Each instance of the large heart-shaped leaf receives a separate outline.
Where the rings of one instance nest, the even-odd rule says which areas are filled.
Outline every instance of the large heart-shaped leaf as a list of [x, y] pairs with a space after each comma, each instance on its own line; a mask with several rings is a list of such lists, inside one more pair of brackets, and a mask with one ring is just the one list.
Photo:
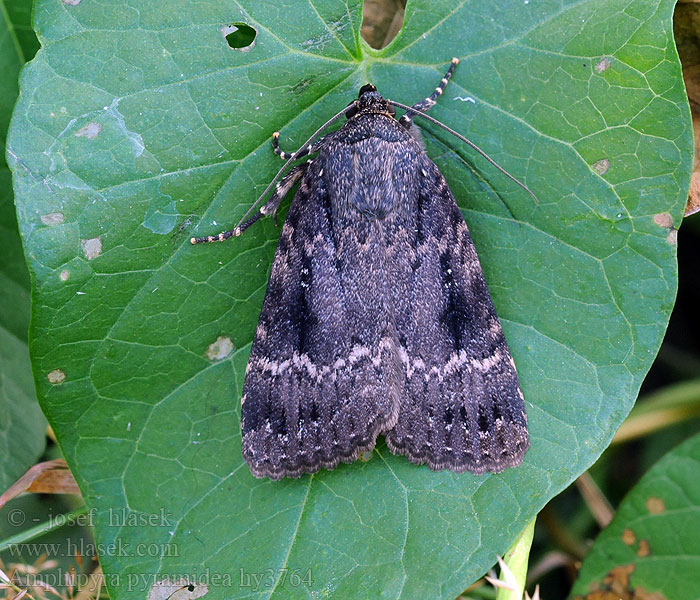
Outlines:
[[[383, 52], [372, 51], [360, 40], [361, 0], [199, 2], [37, 0], [34, 17], [44, 47], [22, 78], [22, 97], [13, 120], [10, 149], [23, 237], [35, 278], [32, 350], [41, 400], [89, 505], [97, 509], [96, 532], [101, 543], [128, 543], [128, 551], [101, 556], [113, 598], [142, 597], [157, 574], [200, 577], [210, 596], [452, 598], [489, 566], [547, 500], [564, 488], [601, 453], [630, 407], [660, 343], [674, 299], [676, 280], [674, 228], [680, 221], [690, 173], [692, 145], [689, 113], [672, 38], [671, 0], [516, 3], [504, 0], [481, 3], [411, 0], [401, 35]], [[275, 483], [253, 479], [240, 456], [239, 400], [246, 360], [279, 232], [270, 221], [261, 222], [235, 242], [191, 248], [189, 236], [215, 233], [235, 223], [279, 168], [268, 140], [280, 128], [285, 148], [295, 147], [371, 80], [385, 96], [411, 104], [433, 91], [453, 55], [463, 61], [432, 114], [472, 139], [538, 195], [538, 202], [445, 132], [426, 125], [427, 150], [444, 172], [465, 212], [522, 381], [533, 444], [522, 466], [496, 476], [433, 472], [391, 455], [381, 443], [370, 460], [314, 475]], [[257, 31], [253, 47], [231, 50], [225, 38], [241, 22]]]
[[576, 599], [583, 600], [611, 590], [626, 597], [672, 598], [676, 600], [690, 600], [700, 597], [700, 581], [694, 574], [700, 563], [696, 534], [700, 528], [700, 481], [697, 476], [700, 465], [700, 435], [696, 435], [666, 455], [647, 473], [622, 502], [612, 522], [600, 535], [585, 560], [573, 591]]

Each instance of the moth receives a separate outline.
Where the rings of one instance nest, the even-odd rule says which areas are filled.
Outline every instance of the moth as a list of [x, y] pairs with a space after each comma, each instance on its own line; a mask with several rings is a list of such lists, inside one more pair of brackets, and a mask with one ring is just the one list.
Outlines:
[[[192, 238], [191, 243], [222, 241], [239, 235], [263, 215], [275, 214], [283, 198], [298, 180], [299, 186], [282, 229], [246, 371], [241, 410], [242, 454], [254, 476], [277, 479], [330, 469], [372, 450], [382, 433], [390, 451], [436, 470], [498, 472], [520, 464], [529, 444], [526, 414], [518, 377], [468, 229], [443, 175], [425, 153], [413, 117], [425, 116], [484, 154], [468, 140], [424, 114], [441, 96], [459, 61], [455, 58], [433, 94], [410, 107], [382, 97], [371, 83], [360, 88], [359, 97], [332, 118], [296, 153], [281, 151], [277, 131], [273, 136], [273, 151], [289, 163], [314, 152], [317, 156], [293, 167], [280, 181], [282, 168], [261, 198], [276, 184], [273, 194], [258, 212], [231, 230], [215, 236]], [[346, 121], [339, 129], [318, 137], [331, 123], [345, 115]], [[407, 111], [397, 120], [396, 106]]]

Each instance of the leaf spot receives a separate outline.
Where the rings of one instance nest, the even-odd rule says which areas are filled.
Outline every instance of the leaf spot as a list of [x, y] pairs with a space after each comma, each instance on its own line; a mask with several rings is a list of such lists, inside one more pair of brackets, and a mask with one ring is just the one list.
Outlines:
[[69, 279], [70, 275], [69, 271], [67, 270], [63, 270], [59, 275], [60, 280], [65, 282], [66, 281]]
[[620, 600], [624, 599], [655, 600], [666, 600], [664, 595], [658, 592], [649, 593], [643, 587], [639, 586], [635, 588], [630, 581], [630, 576], [635, 570], [635, 564], [627, 564], [613, 567], [602, 579], [602, 583], [598, 582], [593, 582], [589, 585], [590, 593], [583, 596], [574, 596], [574, 600]]
[[673, 222], [671, 217], [669, 213], [659, 213], [654, 215], [653, 219], [656, 224], [667, 229], [668, 229], [667, 242], [671, 245], [676, 245], [677, 241], [677, 229], [673, 226]]
[[79, 5], [82, 0], [63, 0], [63, 4], [72, 6], [76, 6]]
[[94, 122], [90, 122], [75, 133], [75, 137], [84, 137], [89, 139], [93, 139], [97, 137], [101, 130], [101, 124]]
[[645, 505], [650, 514], [659, 514], [664, 513], [666, 509], [664, 501], [660, 498], [651, 496], [647, 500]]
[[635, 533], [630, 529], [625, 529], [622, 534], [622, 540], [626, 545], [631, 546], [635, 543], [636, 539]]
[[232, 341], [229, 337], [219, 336], [216, 341], [209, 345], [206, 355], [211, 361], [221, 360], [229, 356], [234, 349], [234, 345]]
[[673, 225], [671, 217], [669, 213], [659, 213], [655, 214], [653, 218], [655, 223], [663, 227], [669, 228]]
[[591, 166], [598, 174], [602, 175], [606, 173], [609, 169], [610, 165], [610, 160], [606, 158], [597, 161]]
[[231, 49], [246, 52], [253, 48], [257, 34], [255, 29], [244, 23], [240, 22], [220, 27], [220, 31]]
[[50, 213], [41, 216], [42, 223], [48, 226], [52, 226], [59, 225], [63, 223], [65, 219], [63, 214], [59, 212], [53, 212], [55, 213]]
[[637, 551], [637, 556], [642, 558], [649, 556], [650, 552], [650, 545], [648, 540], [642, 539], [639, 544], [639, 547]]
[[605, 57], [599, 61], [594, 67], [597, 73], [602, 73], [608, 69], [611, 65], [611, 61], [606, 57]]
[[60, 384], [64, 382], [66, 378], [65, 374], [62, 370], [58, 369], [54, 369], [47, 374], [47, 380], [52, 384]]
[[94, 238], [81, 240], [81, 246], [87, 260], [91, 260], [99, 256], [102, 252], [102, 243], [100, 237]]
[[359, 456], [358, 459], [363, 462], [367, 462], [370, 461], [373, 455], [373, 450], [363, 451]]
[[208, 592], [208, 585], [201, 583], [192, 583], [186, 578], [182, 578], [171, 580], [166, 578], [162, 580], [154, 582], [149, 591], [148, 600], [193, 600], [205, 596]]
[[635, 564], [627, 564], [613, 567], [603, 579], [603, 583], [616, 588], [628, 588], [630, 575], [635, 571]]

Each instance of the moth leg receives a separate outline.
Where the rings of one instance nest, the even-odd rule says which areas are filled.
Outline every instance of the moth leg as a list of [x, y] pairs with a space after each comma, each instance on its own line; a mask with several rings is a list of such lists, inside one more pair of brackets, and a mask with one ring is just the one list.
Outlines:
[[283, 199], [293, 186], [304, 174], [309, 165], [314, 161], [310, 160], [304, 163], [296, 165], [276, 184], [274, 193], [266, 203], [260, 207], [259, 212], [241, 225], [241, 232], [251, 224], [264, 215], [272, 214], [276, 226], [277, 225], [276, 212], [280, 204]]
[[223, 232], [215, 236], [194, 237], [189, 241], [193, 244], [224, 241], [232, 237], [239, 236], [248, 228], [256, 222], [263, 216], [268, 214], [272, 214], [277, 226], [276, 212], [282, 200], [293, 186], [304, 174], [309, 165], [312, 161], [311, 161], [294, 166], [277, 184], [274, 192], [270, 199], [251, 217], [231, 230]]
[[326, 136], [323, 136], [314, 142], [303, 148], [299, 149], [293, 153], [289, 153], [282, 150], [279, 145], [279, 141], [280, 132], [274, 132], [272, 141], [274, 152], [284, 160], [297, 159], [307, 155], [318, 151], [323, 146]]
[[413, 122], [412, 120], [414, 113], [419, 112], [421, 113], [426, 112], [434, 105], [439, 97], [443, 92], [449, 81], [459, 61], [457, 58], [453, 58], [450, 66], [439, 84], [430, 96], [412, 106], [410, 110], [399, 119], [399, 123], [407, 129], [411, 127]]

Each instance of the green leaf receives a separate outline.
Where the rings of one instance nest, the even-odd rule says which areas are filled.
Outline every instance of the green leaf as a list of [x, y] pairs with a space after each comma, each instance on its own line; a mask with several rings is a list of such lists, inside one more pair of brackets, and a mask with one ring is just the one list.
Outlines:
[[5, 20], [10, 23], [22, 63], [31, 60], [39, 49], [39, 42], [32, 27], [31, 18], [32, 8], [33, 2], [29, 0], [2, 0], [0, 3], [0, 12], [2, 12]]
[[[29, 296], [29, 277], [18, 231], [13, 199], [11, 177], [3, 152], [0, 157], [0, 265], [0, 455], [4, 457], [0, 464], [0, 491], [4, 490], [35, 462], [44, 450], [46, 422], [36, 400], [27, 343], [30, 307]], [[18, 30], [7, 9], [21, 12], [22, 6], [31, 8], [31, 2], [14, 2], [7, 5], [0, 0], [0, 143], [3, 149], [12, 110], [18, 94], [18, 76], [24, 60], [24, 55], [17, 38]]]
[[[100, 543], [154, 544], [157, 552], [102, 556], [112, 598], [142, 598], [156, 573], [209, 576], [209, 598], [332, 596], [336, 597], [453, 598], [496, 561], [539, 510], [598, 457], [629, 410], [663, 336], [676, 291], [675, 235], [687, 194], [692, 158], [692, 131], [680, 68], [673, 44], [670, 0], [515, 3], [503, 0], [486, 3], [416, 0], [409, 2], [403, 31], [387, 49], [374, 52], [360, 40], [361, 1], [112, 2], [37, 0], [34, 18], [44, 46], [22, 77], [22, 96], [14, 117], [10, 143], [22, 233], [36, 283], [31, 346], [41, 401], [89, 506], [96, 508], [96, 532]], [[292, 149], [355, 97], [360, 86], [371, 80], [385, 96], [410, 104], [423, 98], [436, 86], [454, 55], [463, 60], [432, 114], [476, 143], [538, 195], [538, 202], [443, 130], [425, 125], [427, 151], [443, 171], [464, 211], [522, 381], [533, 444], [522, 466], [499, 475], [435, 473], [390, 454], [381, 442], [369, 461], [276, 484], [252, 478], [240, 455], [239, 401], [245, 366], [279, 232], [269, 218], [228, 244], [191, 247], [189, 236], [216, 233], [235, 224], [281, 166], [269, 142], [276, 129], [285, 148]], [[240, 22], [258, 31], [252, 48], [230, 49], [225, 37]], [[109, 508], [146, 518], [164, 512], [163, 520], [147, 528], [110, 520]]]
[[620, 595], [626, 590], [630, 597], [671, 598], [675, 600], [694, 599], [700, 597], [700, 581], [695, 574], [700, 566], [700, 554], [697, 543], [697, 533], [700, 529], [700, 481], [697, 476], [700, 465], [700, 435], [696, 435], [668, 453], [649, 470], [623, 500], [613, 520], [599, 536], [583, 562], [579, 576], [572, 593], [582, 600], [595, 590], [609, 590], [613, 584]]

